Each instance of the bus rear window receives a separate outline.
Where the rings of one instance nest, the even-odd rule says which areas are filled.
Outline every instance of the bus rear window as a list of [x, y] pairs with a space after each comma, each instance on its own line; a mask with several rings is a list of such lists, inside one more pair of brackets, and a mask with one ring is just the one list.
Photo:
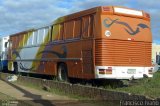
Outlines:
[[142, 11], [135, 10], [129, 9], [124, 8], [114, 7], [114, 12], [117, 13], [129, 15], [144, 16], [143, 15]]

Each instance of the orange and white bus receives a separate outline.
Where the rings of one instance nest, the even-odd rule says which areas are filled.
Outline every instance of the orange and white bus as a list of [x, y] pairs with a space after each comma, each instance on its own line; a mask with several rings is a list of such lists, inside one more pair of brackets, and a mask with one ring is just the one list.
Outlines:
[[50, 25], [44, 27], [28, 30], [14, 34], [10, 35], [9, 47], [9, 51], [8, 55], [9, 59], [8, 68], [10, 71], [14, 71], [31, 73], [35, 73], [49, 75], [53, 75], [57, 76], [59, 80], [66, 80], [69, 78], [94, 79], [137, 79], [145, 77], [143, 76], [153, 77], [152, 72], [153, 68], [151, 62], [151, 51], [152, 39], [150, 23], [150, 15], [143, 11], [131, 9], [123, 7], [111, 6], [100, 6], [61, 17], [56, 20]]

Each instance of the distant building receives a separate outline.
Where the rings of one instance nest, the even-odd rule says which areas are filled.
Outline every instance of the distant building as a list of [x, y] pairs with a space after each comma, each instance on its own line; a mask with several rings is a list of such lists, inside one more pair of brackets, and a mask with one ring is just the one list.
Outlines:
[[[159, 59], [160, 55], [160, 45], [153, 43], [152, 46], [152, 61], [159, 63], [160, 61], [160, 57]], [[158, 56], [157, 57], [157, 55], [158, 55]]]

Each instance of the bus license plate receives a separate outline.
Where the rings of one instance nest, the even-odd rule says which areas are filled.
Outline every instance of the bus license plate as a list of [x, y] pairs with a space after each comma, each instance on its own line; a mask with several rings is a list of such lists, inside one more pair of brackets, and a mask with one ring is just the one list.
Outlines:
[[128, 69], [127, 73], [130, 74], [135, 74], [136, 73], [136, 69]]

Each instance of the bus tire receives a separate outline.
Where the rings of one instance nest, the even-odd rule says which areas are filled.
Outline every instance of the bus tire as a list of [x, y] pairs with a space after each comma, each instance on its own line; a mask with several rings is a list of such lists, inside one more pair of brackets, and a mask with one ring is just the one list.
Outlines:
[[58, 66], [57, 73], [57, 77], [58, 81], [68, 82], [68, 77], [67, 68], [66, 64], [62, 63], [61, 62]]
[[1, 62], [0, 65], [0, 71], [3, 72], [3, 66]]
[[18, 66], [17, 62], [14, 62], [13, 65], [14, 69], [13, 73], [16, 74], [18, 74]]

